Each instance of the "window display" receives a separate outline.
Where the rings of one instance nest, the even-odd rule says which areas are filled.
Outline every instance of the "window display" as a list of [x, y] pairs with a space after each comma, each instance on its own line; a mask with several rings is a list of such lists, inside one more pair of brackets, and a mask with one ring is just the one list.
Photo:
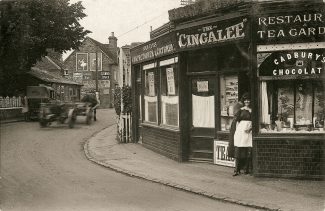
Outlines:
[[158, 118], [157, 117], [157, 107], [158, 105], [156, 80], [156, 69], [154, 69], [155, 65], [154, 65], [148, 64], [150, 65], [145, 65], [143, 68], [145, 75], [144, 80], [145, 78], [145, 84], [144, 103], [145, 121], [156, 123], [157, 123]]
[[[174, 64], [170, 65], [164, 66], [160, 69], [161, 79], [161, 110], [162, 124], [174, 126], [178, 126], [179, 124], [179, 120], [178, 114], [179, 116], [178, 107], [179, 103], [178, 90], [178, 74], [176, 70], [175, 66], [177, 65]], [[164, 63], [160, 62], [160, 65]]]
[[221, 116], [221, 130], [224, 131], [228, 131], [229, 129], [235, 114], [234, 111], [234, 107], [238, 102], [238, 77], [236, 76], [221, 76], [220, 79], [220, 92], [221, 100], [220, 98]]
[[260, 124], [260, 132], [265, 133], [324, 133], [324, 115], [325, 111], [324, 100], [324, 88], [325, 84], [323, 79], [325, 66], [324, 61], [323, 50], [309, 50], [307, 51], [294, 51], [278, 52], [266, 54], [264, 58], [260, 61], [259, 71], [260, 81], [260, 103], [261, 107]]

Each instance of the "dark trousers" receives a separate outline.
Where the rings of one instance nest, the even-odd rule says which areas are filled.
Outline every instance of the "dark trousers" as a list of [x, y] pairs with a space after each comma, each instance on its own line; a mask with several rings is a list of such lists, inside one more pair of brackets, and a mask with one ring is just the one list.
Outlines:
[[244, 170], [246, 174], [252, 172], [252, 147], [235, 147], [235, 167], [234, 171], [239, 173], [241, 171], [239, 170]]
[[93, 114], [94, 118], [94, 122], [95, 121], [97, 120], [96, 115], [96, 109], [94, 109], [94, 114], [93, 112], [94, 116]]

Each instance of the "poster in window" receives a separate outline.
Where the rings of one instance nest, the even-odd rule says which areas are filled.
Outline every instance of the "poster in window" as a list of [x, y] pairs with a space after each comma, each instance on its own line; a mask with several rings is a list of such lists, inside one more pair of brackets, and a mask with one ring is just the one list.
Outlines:
[[87, 71], [88, 69], [88, 54], [86, 53], [77, 53], [76, 56], [76, 70], [79, 71]]
[[173, 68], [166, 68], [167, 85], [168, 96], [169, 95], [175, 95], [175, 84], [174, 73]]
[[[90, 71], [96, 71], [96, 53], [91, 53], [89, 54], [90, 64]], [[102, 70], [102, 53], [97, 53], [97, 70], [100, 71]]]
[[154, 74], [153, 72], [149, 72], [148, 74], [149, 90], [149, 96], [155, 96], [155, 87]]
[[209, 90], [208, 81], [197, 81], [197, 91], [200, 92], [208, 92]]

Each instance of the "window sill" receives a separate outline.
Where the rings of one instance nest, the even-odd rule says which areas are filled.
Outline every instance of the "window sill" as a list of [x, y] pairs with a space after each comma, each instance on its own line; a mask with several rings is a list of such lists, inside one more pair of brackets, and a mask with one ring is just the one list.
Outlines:
[[253, 139], [256, 140], [271, 140], [278, 139], [297, 140], [304, 140], [308, 139], [317, 140], [319, 139], [324, 141], [325, 133], [307, 133], [309, 132], [304, 133], [300, 132], [302, 133], [259, 133], [256, 135], [254, 136], [253, 134]]

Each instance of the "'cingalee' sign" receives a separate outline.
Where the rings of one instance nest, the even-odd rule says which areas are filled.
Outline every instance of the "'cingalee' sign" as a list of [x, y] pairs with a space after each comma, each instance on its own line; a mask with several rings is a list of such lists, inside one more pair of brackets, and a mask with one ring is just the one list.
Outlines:
[[181, 30], [177, 32], [177, 44], [179, 49], [183, 49], [199, 47], [205, 47], [208, 45], [213, 45], [225, 42], [243, 39], [248, 36], [247, 29], [248, 22], [247, 18], [237, 19], [229, 20], [221, 22], [221, 21], [205, 25], [202, 25], [198, 27]]

